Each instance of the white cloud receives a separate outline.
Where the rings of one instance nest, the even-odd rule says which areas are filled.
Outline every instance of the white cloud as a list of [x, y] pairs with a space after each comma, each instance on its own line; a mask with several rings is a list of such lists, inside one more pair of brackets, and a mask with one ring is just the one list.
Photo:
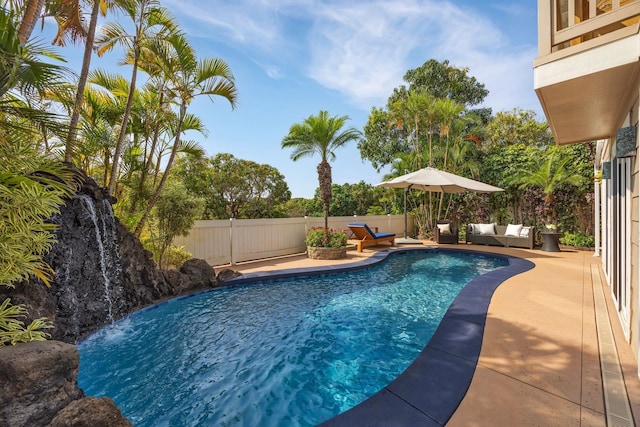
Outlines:
[[[499, 3], [477, 5], [474, 9], [464, 8], [452, 2], [429, 0], [406, 0], [390, 2], [383, 0], [360, 1], [336, 0], [247, 0], [225, 1], [165, 0], [170, 9], [189, 17], [189, 24], [184, 27], [198, 36], [237, 46], [247, 51], [257, 65], [272, 79], [281, 79], [284, 75], [305, 74], [322, 86], [342, 93], [355, 106], [367, 110], [373, 105], [383, 106], [394, 88], [404, 83], [402, 79], [407, 70], [418, 67], [430, 59], [449, 60], [452, 65], [469, 68], [472, 74], [491, 91], [487, 101], [496, 111], [522, 105], [523, 93], [531, 100], [532, 63], [535, 56], [535, 46], [513, 47], [508, 35], [500, 31], [497, 16], [515, 19], [530, 19], [521, 7], [506, 8]], [[533, 109], [538, 105], [522, 106]], [[489, 14], [498, 11], [492, 18]]]
[[[407, 70], [418, 67], [429, 59], [448, 60], [454, 65], [482, 70], [482, 64], [490, 65], [499, 60], [508, 41], [492, 22], [475, 12], [447, 2], [420, 1], [391, 2], [370, 2], [366, 8], [347, 4], [340, 5], [332, 4], [319, 9], [310, 37], [311, 62], [308, 67], [310, 76], [324, 86], [341, 92], [362, 106], [383, 105], [394, 88], [404, 83], [402, 79]], [[482, 76], [474, 75], [479, 81], [484, 82]], [[505, 67], [514, 62], [510, 60], [504, 63]]]
[[283, 78], [283, 73], [280, 67], [276, 65], [270, 64], [266, 64], [262, 63], [259, 61], [254, 61], [265, 73], [270, 78], [275, 80], [279, 80]]
[[[235, 43], [246, 45], [268, 50], [273, 46], [283, 42], [283, 36], [277, 15], [274, 11], [273, 6], [269, 8], [261, 1], [211, 1], [177, 0], [164, 0], [163, 5], [170, 9], [180, 20], [181, 24], [190, 34], [205, 38], [218, 39], [227, 39]], [[181, 16], [187, 17], [186, 21], [182, 22]]]
[[430, 44], [430, 40], [424, 38], [424, 28], [435, 24], [435, 17], [431, 12], [435, 9], [430, 2], [422, 2], [422, 6], [415, 2], [393, 3], [381, 1], [371, 3], [366, 8], [349, 5], [337, 6], [333, 4], [319, 10], [313, 26], [310, 38], [311, 61], [308, 68], [311, 77], [324, 86], [341, 91], [358, 103], [369, 106], [373, 103], [384, 103], [394, 87], [402, 83], [402, 76], [410, 67], [411, 53], [425, 44]]

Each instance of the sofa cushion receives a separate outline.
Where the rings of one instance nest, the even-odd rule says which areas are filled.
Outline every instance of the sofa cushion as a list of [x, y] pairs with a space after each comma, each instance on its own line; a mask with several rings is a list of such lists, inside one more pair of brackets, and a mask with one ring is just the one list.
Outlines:
[[528, 227], [523, 226], [520, 232], [519, 237], [521, 237], [525, 238], [529, 237], [529, 234], [531, 227], [526, 226]]
[[488, 224], [484, 224], [483, 223], [479, 224], [475, 224], [475, 226], [476, 234], [487, 235], [494, 235], [496, 234], [495, 223]]
[[505, 232], [504, 235], [507, 236], [519, 237], [520, 235], [521, 230], [523, 226], [522, 224], [508, 224]]

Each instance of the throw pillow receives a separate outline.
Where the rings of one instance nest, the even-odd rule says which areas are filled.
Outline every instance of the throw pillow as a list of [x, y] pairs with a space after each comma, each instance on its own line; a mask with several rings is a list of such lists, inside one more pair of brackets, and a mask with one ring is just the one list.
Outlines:
[[522, 237], [529, 237], [530, 227], [522, 227], [521, 231], [519, 236]]
[[494, 223], [488, 224], [481, 224], [476, 224], [476, 228], [481, 235], [495, 235], [496, 233], [495, 228], [495, 224]]
[[438, 228], [441, 235], [450, 235], [451, 233], [450, 224], [436, 224]]
[[523, 226], [522, 224], [508, 224], [504, 234], [507, 236], [519, 237], [521, 230]]

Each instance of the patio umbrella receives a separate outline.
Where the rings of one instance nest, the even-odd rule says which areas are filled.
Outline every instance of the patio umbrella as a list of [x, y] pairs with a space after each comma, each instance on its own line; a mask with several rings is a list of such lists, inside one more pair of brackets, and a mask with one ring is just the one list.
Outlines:
[[404, 188], [404, 238], [396, 240], [399, 243], [413, 243], [420, 242], [414, 239], [407, 238], [407, 217], [406, 196], [409, 188], [421, 189], [425, 191], [447, 193], [458, 193], [466, 191], [481, 192], [491, 192], [504, 191], [503, 189], [487, 184], [451, 173], [430, 167], [426, 167], [417, 171], [412, 172], [378, 184], [377, 186], [393, 188]]

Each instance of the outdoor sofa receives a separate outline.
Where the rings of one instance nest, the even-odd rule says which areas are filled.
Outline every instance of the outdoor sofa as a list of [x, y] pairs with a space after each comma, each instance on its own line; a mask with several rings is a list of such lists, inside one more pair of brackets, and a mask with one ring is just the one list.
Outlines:
[[524, 227], [520, 224], [510, 224], [505, 226], [492, 223], [490, 224], [468, 224], [466, 228], [466, 243], [510, 247], [516, 247], [533, 249], [535, 242], [535, 227]]

